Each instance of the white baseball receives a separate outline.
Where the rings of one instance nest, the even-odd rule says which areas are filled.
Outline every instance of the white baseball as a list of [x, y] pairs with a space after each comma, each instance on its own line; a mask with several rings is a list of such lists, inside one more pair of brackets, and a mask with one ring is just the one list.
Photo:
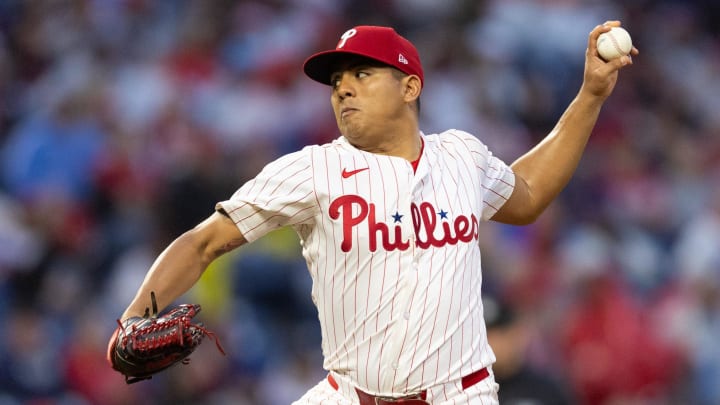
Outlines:
[[598, 37], [597, 44], [598, 53], [606, 62], [616, 58], [629, 54], [632, 49], [632, 41], [629, 33], [624, 29], [620, 27], [612, 27], [610, 31], [603, 33]]

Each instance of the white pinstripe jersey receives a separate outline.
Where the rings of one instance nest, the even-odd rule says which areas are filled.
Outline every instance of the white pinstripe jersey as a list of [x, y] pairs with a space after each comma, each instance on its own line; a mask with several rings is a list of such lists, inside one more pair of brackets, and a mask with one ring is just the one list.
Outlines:
[[514, 175], [508, 166], [490, 153], [485, 145], [472, 135], [458, 130], [448, 130], [441, 134], [425, 135], [422, 155], [415, 173], [406, 159], [359, 151], [341, 137], [328, 144], [311, 146], [279, 158], [266, 166], [257, 177], [243, 185], [229, 200], [218, 204], [234, 221], [247, 240], [252, 241], [279, 227], [292, 226], [298, 233], [313, 282], [312, 297], [319, 314], [325, 367], [369, 393], [387, 395], [417, 391], [464, 376], [491, 364], [495, 359], [487, 343], [481, 300], [481, 257], [478, 244], [478, 223], [489, 219], [508, 199], [514, 187]]

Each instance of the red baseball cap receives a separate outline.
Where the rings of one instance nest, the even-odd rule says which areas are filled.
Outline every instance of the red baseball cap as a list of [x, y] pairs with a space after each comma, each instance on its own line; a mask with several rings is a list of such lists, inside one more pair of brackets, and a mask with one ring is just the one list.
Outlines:
[[358, 55], [372, 59], [396, 68], [405, 73], [418, 76], [423, 84], [424, 77], [419, 55], [417, 50], [412, 43], [397, 33], [393, 28], [378, 26], [356, 26], [343, 34], [334, 49], [317, 53], [309, 57], [304, 63], [304, 73], [314, 80], [327, 85], [331, 85], [331, 75], [337, 64], [349, 55]]

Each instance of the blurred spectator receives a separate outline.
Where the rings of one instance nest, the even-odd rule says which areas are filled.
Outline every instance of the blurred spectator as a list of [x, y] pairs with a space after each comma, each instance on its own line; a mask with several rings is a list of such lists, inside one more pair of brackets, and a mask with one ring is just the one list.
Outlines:
[[97, 101], [89, 98], [89, 94], [75, 93], [63, 97], [50, 112], [36, 112], [19, 122], [10, 134], [2, 150], [2, 179], [4, 186], [12, 196], [25, 203], [42, 205], [43, 200], [67, 201], [71, 205], [83, 203], [91, 196], [94, 166], [103, 147], [105, 135], [98, 123], [92, 107]]
[[0, 391], [10, 394], [20, 401], [28, 401], [38, 398], [54, 398], [64, 392], [63, 372], [60, 354], [61, 343], [58, 334], [56, 322], [46, 318], [40, 312], [30, 309], [19, 309], [6, 318], [5, 327], [2, 334], [3, 340], [3, 350], [0, 357]]
[[582, 285], [583, 291], [578, 302], [574, 303], [564, 324], [564, 338], [563, 343], [568, 370], [573, 386], [583, 404], [593, 405], [619, 403], [654, 403], [670, 397], [677, 388], [678, 378], [682, 371], [684, 362], [678, 348], [669, 345], [658, 337], [649, 317], [641, 309], [623, 283], [608, 275], [585, 277]]
[[506, 405], [568, 405], [577, 403], [570, 394], [570, 384], [561, 383], [560, 376], [556, 375], [550, 370], [545, 370], [531, 363], [527, 351], [532, 339], [533, 329], [530, 323], [515, 311], [511, 305], [487, 293], [483, 300], [489, 342], [497, 359], [493, 366], [496, 381], [500, 386], [498, 397], [501, 404]]
[[690, 358], [690, 372], [693, 377], [691, 388], [693, 403], [705, 405], [715, 403], [720, 397], [720, 348], [717, 344], [720, 331], [720, 249], [720, 193], [715, 187], [704, 208], [696, 212], [695, 216], [688, 221], [680, 232], [675, 252], [675, 263], [677, 267], [677, 284], [673, 294], [666, 298], [661, 312], [669, 326], [668, 336], [686, 348]]

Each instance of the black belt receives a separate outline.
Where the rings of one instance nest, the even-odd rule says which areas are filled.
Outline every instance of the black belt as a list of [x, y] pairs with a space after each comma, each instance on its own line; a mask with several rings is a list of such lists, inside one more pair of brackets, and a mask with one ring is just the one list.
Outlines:
[[[399, 404], [414, 405], [430, 404], [426, 401], [427, 395], [427, 390], [408, 396], [396, 398], [375, 396], [367, 393], [357, 388], [355, 389], [359, 399], [360, 405], [395, 405]], [[489, 376], [489, 372], [487, 368], [483, 368], [466, 376], [462, 377], [461, 381], [462, 389], [466, 389], [476, 384]], [[331, 374], [328, 374], [328, 383], [337, 391], [340, 387]]]

